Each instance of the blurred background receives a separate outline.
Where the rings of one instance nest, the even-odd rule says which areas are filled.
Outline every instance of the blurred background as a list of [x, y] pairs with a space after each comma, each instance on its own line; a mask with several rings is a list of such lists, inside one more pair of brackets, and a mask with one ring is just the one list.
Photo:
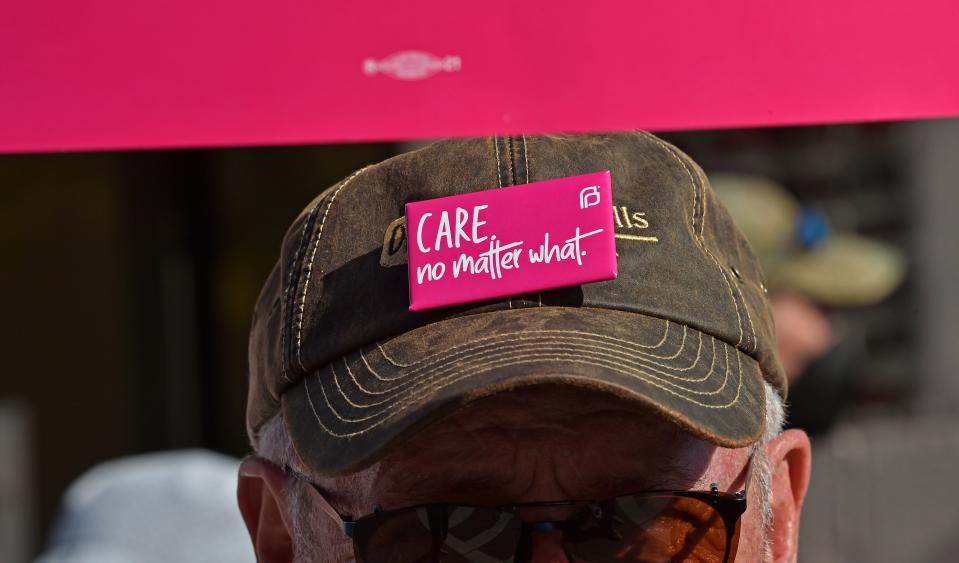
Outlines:
[[[3, 361], [0, 378], [0, 562], [32, 562], [48, 542], [68, 485], [100, 462], [136, 454], [199, 448], [237, 457], [249, 451], [244, 424], [247, 337], [254, 299], [277, 257], [284, 229], [314, 196], [355, 169], [412, 148], [403, 144], [355, 144], [319, 146], [53, 154], [0, 155], [0, 300]], [[801, 557], [804, 561], [955, 561], [959, 507], [950, 477], [959, 461], [959, 380], [955, 375], [954, 339], [959, 333], [959, 227], [955, 218], [959, 210], [959, 121], [934, 121], [662, 133], [701, 164], [723, 193], [769, 206], [740, 209], [746, 219], [782, 215], [785, 232], [770, 234], [759, 220], [754, 243], [777, 273], [773, 295], [783, 303], [779, 324], [794, 323], [792, 421], [813, 433], [815, 452], [813, 484], [803, 522]], [[811, 288], [801, 279], [811, 271], [835, 274], [834, 287]], [[848, 285], [858, 279], [872, 280], [866, 289]], [[842, 268], [851, 262], [862, 268], [849, 274]]]

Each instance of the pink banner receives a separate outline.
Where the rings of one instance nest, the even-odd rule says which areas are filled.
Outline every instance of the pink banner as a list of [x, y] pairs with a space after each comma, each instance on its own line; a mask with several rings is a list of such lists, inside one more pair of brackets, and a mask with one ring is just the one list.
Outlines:
[[0, 151], [32, 151], [302, 143], [402, 139], [517, 132], [706, 128], [915, 118], [959, 115], [959, 5], [956, 0], [711, 1], [639, 2], [632, 0], [597, 2], [486, 0], [482, 2], [347, 2], [222, 0], [150, 2], [34, 0], [6, 4], [0, 14]]

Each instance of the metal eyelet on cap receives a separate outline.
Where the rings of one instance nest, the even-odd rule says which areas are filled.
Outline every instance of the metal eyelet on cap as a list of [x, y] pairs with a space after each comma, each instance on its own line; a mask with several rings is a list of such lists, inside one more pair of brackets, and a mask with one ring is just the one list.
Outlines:
[[743, 276], [735, 266], [730, 266], [731, 270], [733, 274], [739, 281], [743, 281]]
[[594, 518], [599, 519], [603, 518], [603, 510], [601, 506], [595, 503], [591, 506], [591, 510]]

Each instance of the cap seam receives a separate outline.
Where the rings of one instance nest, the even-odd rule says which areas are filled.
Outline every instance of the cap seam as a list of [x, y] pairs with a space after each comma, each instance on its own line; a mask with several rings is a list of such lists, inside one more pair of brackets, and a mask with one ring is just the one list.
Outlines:
[[493, 144], [495, 159], [496, 166], [497, 186], [502, 189], [503, 185], [501, 171], [501, 164], [498, 145], [497, 137], [493, 136], [491, 139]]
[[[735, 296], [733, 287], [723, 267], [707, 248], [701, 236], [696, 235], [694, 225], [694, 239], [707, 257], [711, 259], [719, 271], [727, 288], [732, 301], [737, 318], [737, 323], [739, 331], [739, 338], [735, 347], [742, 345], [744, 336], [745, 336], [744, 323], [742, 316], [739, 311], [739, 303]], [[697, 191], [697, 184], [685, 161], [677, 155], [675, 151], [668, 145], [653, 135], [643, 132], [649, 139], [653, 141], [675, 160], [680, 163], [690, 181], [690, 184], [694, 193], [694, 208]], [[705, 190], [705, 185], [702, 185], [702, 189]], [[694, 211], [694, 223], [695, 221], [695, 209]]]
[[526, 184], [530, 183], [529, 153], [528, 148], [527, 142], [525, 133], [522, 137], [525, 168]]
[[[682, 223], [693, 239], [698, 243], [696, 226], [700, 208], [699, 201], [699, 194], [695, 184], [691, 180], [692, 194], [692, 214], [690, 222], [683, 221]], [[634, 132], [655, 143], [669, 155], [674, 159], [677, 159], [673, 153], [666, 148], [666, 144], [662, 142], [659, 138], [645, 130], [635, 128]], [[689, 175], [687, 170], [687, 177]]]
[[[523, 152], [526, 184], [530, 184], [530, 175], [529, 152], [526, 135], [522, 134], [521, 136], [523, 145]], [[537, 292], [537, 307], [543, 307], [542, 296], [542, 291]]]
[[[738, 284], [733, 283], [734, 290], [739, 296], [742, 307], [746, 315], [746, 319], [748, 323], [750, 336], [752, 340], [750, 350], [751, 353], [756, 353], [758, 346], [758, 340], [755, 331], [755, 327], [752, 321], [748, 306], [746, 302], [743, 294]], [[703, 195], [702, 202], [702, 208], [701, 229], [700, 238], [703, 239], [703, 232], [705, 227], [706, 217], [706, 200], [705, 196], [706, 182], [701, 168], [693, 164], [692, 166], [700, 182], [701, 190]]]
[[321, 221], [319, 226], [311, 254], [309, 262], [306, 269], [306, 277], [304, 281], [302, 293], [297, 313], [296, 328], [296, 359], [301, 369], [305, 372], [306, 368], [303, 363], [301, 354], [302, 348], [301, 344], [302, 340], [302, 325], [304, 314], [306, 301], [310, 285], [314, 261], [323, 234], [325, 223], [329, 216], [334, 202], [338, 194], [355, 178], [370, 166], [367, 166], [356, 171], [342, 181], [339, 187], [334, 190], [327, 204]]
[[292, 331], [292, 318], [294, 310], [295, 298], [289, 298], [291, 292], [295, 295], [294, 287], [300, 278], [294, 275], [299, 269], [304, 249], [304, 244], [307, 238], [306, 233], [312, 229], [311, 225], [315, 219], [315, 214], [321, 203], [322, 199], [313, 205], [304, 221], [303, 228], [300, 234], [300, 238], [293, 256], [291, 257], [287, 283], [285, 284], [283, 298], [284, 307], [291, 319], [290, 330], [284, 329], [281, 333], [281, 347], [282, 351], [281, 370], [281, 375], [287, 382], [291, 382], [287, 367], [287, 359], [290, 353], [288, 332]]
[[510, 178], [510, 185], [516, 185], [517, 180], [515, 170], [515, 153], [513, 149], [513, 136], [506, 136], [507, 147], [508, 153], [508, 159]]
[[[499, 136], [493, 136], [492, 138], [497, 170], [497, 174], [498, 188], [503, 188], [504, 186], [501, 161], [499, 147]], [[504, 156], [508, 159], [510, 170], [510, 176], [512, 179], [512, 151], [511, 150]], [[507, 295], [507, 301], [508, 309], [513, 310], [512, 295]], [[510, 180], [510, 185], [515, 184], [516, 181]]]

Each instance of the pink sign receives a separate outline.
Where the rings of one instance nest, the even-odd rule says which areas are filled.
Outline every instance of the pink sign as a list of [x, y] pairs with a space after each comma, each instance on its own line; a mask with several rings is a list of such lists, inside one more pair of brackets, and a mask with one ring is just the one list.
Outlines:
[[609, 170], [583, 175], [410, 203], [406, 205], [406, 223], [408, 232], [410, 307], [413, 311], [545, 290], [559, 287], [612, 279], [617, 275], [610, 175]]
[[689, 129], [901, 119], [959, 115], [959, 0], [810, 0], [717, 2], [713, 0], [672, 2], [528, 0], [385, 2], [327, 2], [226, 0], [143, 2], [99, 0], [6, 1], [0, 13], [0, 152], [251, 145], [409, 139], [513, 133]]

